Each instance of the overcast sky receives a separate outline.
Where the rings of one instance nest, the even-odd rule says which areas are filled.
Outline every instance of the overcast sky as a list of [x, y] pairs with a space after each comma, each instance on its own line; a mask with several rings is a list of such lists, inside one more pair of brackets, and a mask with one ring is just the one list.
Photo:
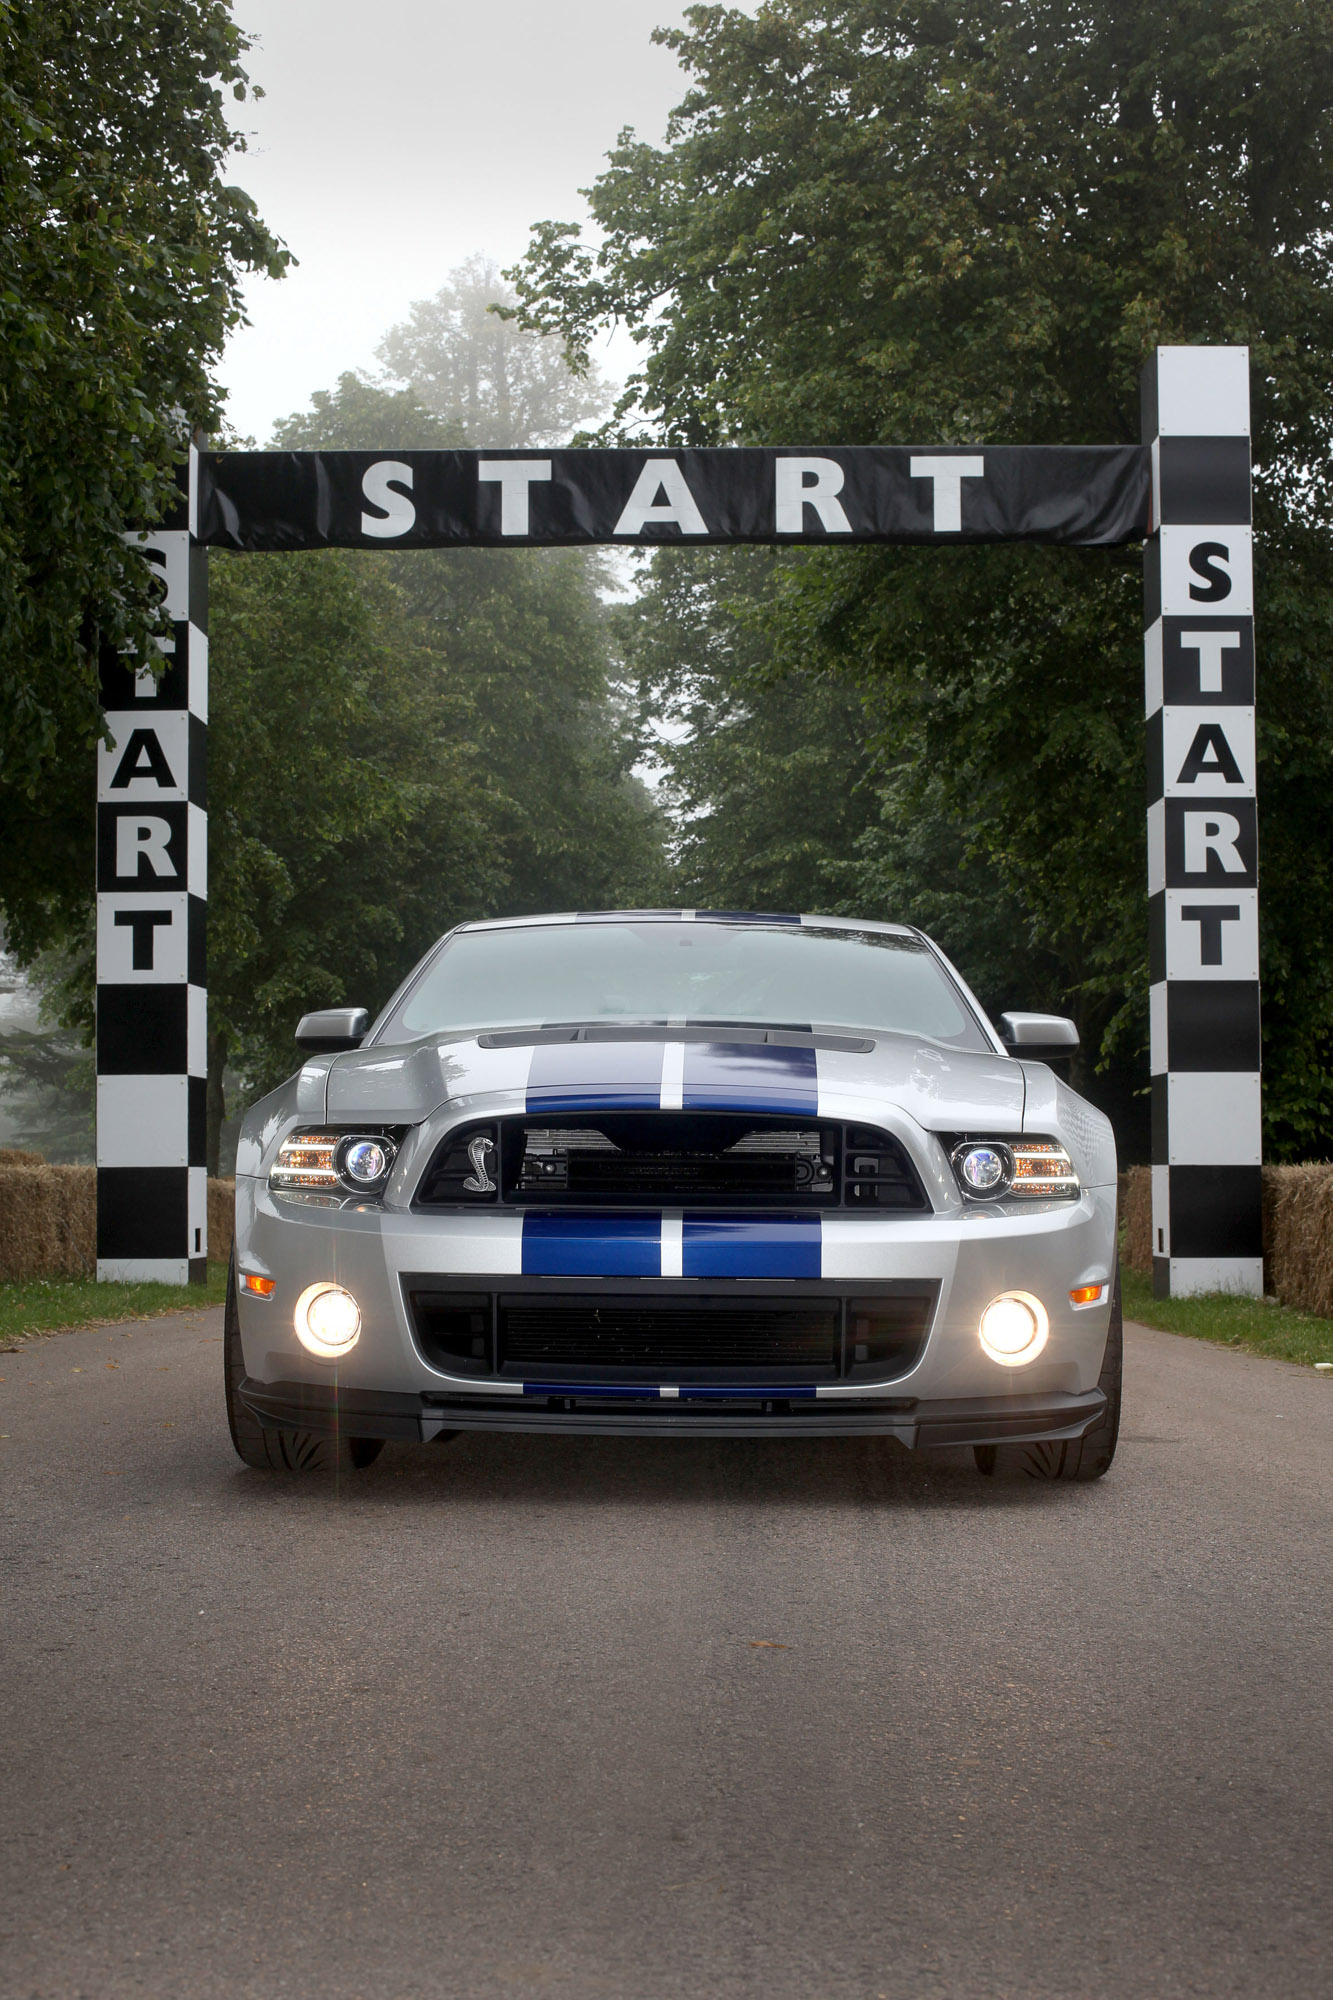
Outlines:
[[[235, 429], [265, 443], [274, 420], [301, 406], [345, 369], [372, 364], [376, 342], [414, 300], [437, 290], [451, 268], [476, 251], [512, 264], [525, 247], [529, 224], [545, 218], [578, 219], [585, 212], [576, 190], [591, 183], [623, 125], [656, 142], [687, 83], [670, 53], [649, 43], [651, 28], [680, 20], [683, 9], [669, 0], [343, 0], [233, 0], [236, 19], [256, 40], [247, 67], [267, 96], [237, 110], [251, 138], [231, 172], [255, 197], [262, 216], [301, 261], [280, 283], [254, 281], [247, 294], [252, 325], [234, 336], [221, 370]], [[601, 356], [606, 373], [622, 379], [634, 353], [627, 341]]]

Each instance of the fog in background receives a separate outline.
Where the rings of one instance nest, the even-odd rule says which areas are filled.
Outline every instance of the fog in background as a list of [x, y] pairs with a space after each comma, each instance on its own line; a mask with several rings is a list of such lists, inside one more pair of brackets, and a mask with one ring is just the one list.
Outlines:
[[[591, 183], [624, 125], [657, 142], [687, 83], [670, 52], [649, 43], [653, 26], [679, 23], [685, 9], [669, 0], [427, 0], [234, 0], [235, 17], [255, 41], [247, 67], [266, 97], [236, 108], [250, 148], [231, 171], [300, 262], [281, 282], [252, 279], [247, 296], [252, 325], [233, 336], [221, 372], [234, 429], [265, 443], [273, 424], [350, 368], [375, 368], [374, 348], [415, 302], [436, 292], [452, 269], [479, 251], [507, 266], [523, 253], [531, 223], [550, 217], [581, 220], [587, 210], [576, 190]], [[622, 334], [597, 355], [604, 374], [623, 380], [637, 350]]]

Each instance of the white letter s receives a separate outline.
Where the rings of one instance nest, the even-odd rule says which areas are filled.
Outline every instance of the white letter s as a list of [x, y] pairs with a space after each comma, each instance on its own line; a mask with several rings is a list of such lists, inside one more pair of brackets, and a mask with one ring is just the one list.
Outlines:
[[[381, 460], [367, 468], [362, 481], [363, 496], [368, 503], [383, 510], [380, 514], [361, 513], [361, 530], [364, 535], [382, 539], [396, 538], [408, 532], [415, 523], [417, 509], [409, 496], [413, 483], [413, 468], [399, 461]], [[409, 492], [395, 490], [404, 486]]]

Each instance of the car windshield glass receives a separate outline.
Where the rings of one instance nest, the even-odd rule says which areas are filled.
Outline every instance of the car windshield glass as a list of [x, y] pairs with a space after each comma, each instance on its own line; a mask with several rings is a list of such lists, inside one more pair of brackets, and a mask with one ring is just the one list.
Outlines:
[[899, 935], [777, 923], [690, 921], [551, 924], [459, 933], [437, 955], [395, 1010], [379, 1039], [572, 1023], [718, 1023], [798, 1027], [829, 1026], [903, 1032], [982, 1052], [992, 1046], [935, 955], [917, 940]]

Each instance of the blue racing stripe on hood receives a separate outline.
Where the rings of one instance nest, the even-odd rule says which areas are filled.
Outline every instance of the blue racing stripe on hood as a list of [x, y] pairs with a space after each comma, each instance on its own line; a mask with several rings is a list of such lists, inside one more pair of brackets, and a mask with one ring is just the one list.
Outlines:
[[822, 1233], [820, 1216], [769, 1216], [743, 1218], [685, 1214], [682, 1230], [682, 1275], [686, 1278], [743, 1277], [783, 1279], [820, 1278], [822, 1274]]
[[727, 1109], [813, 1117], [818, 1115], [818, 1090], [815, 1048], [756, 1043], [730, 1043], [720, 1040], [685, 1044], [682, 1083], [682, 1104], [685, 1109]]
[[552, 1113], [592, 1109], [657, 1109], [660, 1104], [663, 1045], [660, 1041], [622, 1040], [540, 1043], [533, 1050], [527, 1085], [526, 1108], [529, 1113]]
[[616, 1276], [659, 1277], [661, 1272], [661, 1217], [656, 1214], [635, 1215], [529, 1211], [523, 1217], [522, 1274], [544, 1276]]

